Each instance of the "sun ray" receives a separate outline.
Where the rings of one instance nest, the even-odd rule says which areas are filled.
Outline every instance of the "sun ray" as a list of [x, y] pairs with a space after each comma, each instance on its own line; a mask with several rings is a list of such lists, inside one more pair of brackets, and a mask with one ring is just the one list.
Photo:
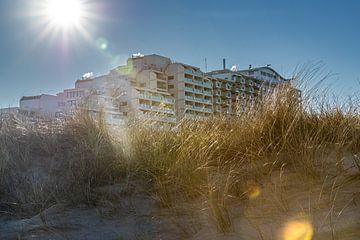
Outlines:
[[29, 15], [38, 19], [35, 25], [40, 31], [39, 35], [34, 42], [34, 46], [39, 44], [48, 37], [50, 42], [58, 40], [69, 42], [73, 38], [78, 35], [84, 38], [88, 42], [92, 42], [92, 37], [88, 29], [89, 29], [90, 21], [94, 19], [96, 15], [92, 10], [91, 3], [84, 0], [46, 0], [39, 2], [35, 0], [32, 7], [33, 11]]

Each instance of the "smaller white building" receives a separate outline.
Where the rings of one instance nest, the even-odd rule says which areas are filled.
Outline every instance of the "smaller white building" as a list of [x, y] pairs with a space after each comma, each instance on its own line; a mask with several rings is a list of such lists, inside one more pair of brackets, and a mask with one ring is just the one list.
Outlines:
[[250, 65], [249, 69], [245, 70], [237, 71], [240, 73], [247, 76], [255, 78], [255, 79], [265, 81], [274, 84], [278, 84], [282, 82], [289, 80], [282, 77], [282, 76], [269, 66], [252, 68]]
[[20, 109], [23, 114], [30, 116], [39, 116], [48, 118], [52, 118], [56, 117], [58, 112], [63, 112], [63, 110], [61, 106], [60, 107], [58, 103], [59, 101], [59, 97], [55, 95], [41, 94], [43, 95], [29, 96], [25, 96], [20, 99]]

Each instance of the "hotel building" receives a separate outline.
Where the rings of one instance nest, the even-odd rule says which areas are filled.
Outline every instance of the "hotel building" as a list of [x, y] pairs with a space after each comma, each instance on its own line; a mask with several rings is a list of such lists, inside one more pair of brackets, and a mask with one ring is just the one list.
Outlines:
[[57, 95], [45, 95], [23, 97], [20, 101], [20, 109], [24, 112], [42, 115], [48, 117], [60, 117], [67, 114], [71, 114], [77, 109], [81, 108], [96, 114], [102, 111], [108, 124], [117, 125], [123, 124], [134, 119], [145, 119], [152, 122], [175, 123], [184, 118], [191, 119], [203, 119], [213, 116], [239, 114], [247, 108], [253, 106], [256, 100], [273, 91], [274, 87], [280, 84], [290, 82], [268, 66], [238, 71], [234, 71], [224, 68], [220, 70], [204, 73], [197, 67], [182, 63], [174, 62], [169, 58], [154, 54], [145, 56], [138, 54], [128, 59], [126, 65], [117, 67], [104, 76], [84, 78], [76, 81], [74, 88], [65, 90]]

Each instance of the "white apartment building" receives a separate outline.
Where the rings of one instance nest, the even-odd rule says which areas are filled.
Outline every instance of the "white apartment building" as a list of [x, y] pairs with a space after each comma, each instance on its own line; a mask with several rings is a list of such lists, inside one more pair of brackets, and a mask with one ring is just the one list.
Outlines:
[[286, 79], [269, 66], [252, 68], [250, 64], [249, 69], [243, 70], [241, 70], [238, 72], [246, 76], [252, 77], [258, 80], [264, 81], [276, 84], [287, 81], [289, 79]]
[[106, 75], [77, 80], [74, 88], [65, 90], [57, 95], [45, 95], [23, 97], [20, 101], [20, 109], [29, 113], [50, 117], [59, 117], [72, 113], [77, 109], [85, 109], [95, 115], [99, 112], [103, 112], [107, 123], [113, 125], [121, 125], [133, 119], [145, 119], [151, 122], [158, 122], [172, 124], [184, 118], [193, 119], [204, 119], [216, 115], [233, 114], [243, 111], [248, 107], [253, 105], [257, 98], [272, 92], [275, 85], [288, 81], [269, 67], [264, 67], [238, 71], [233, 71], [226, 69], [204, 73], [199, 68], [182, 63], [174, 62], [169, 58], [153, 54], [148, 56], [136, 55], [128, 59], [126, 65], [115, 68]]
[[45, 94], [40, 94], [42, 95], [30, 96], [25, 96], [20, 99], [20, 109], [23, 114], [30, 116], [41, 116], [47, 118], [53, 118], [57, 117], [57, 113], [62, 111], [62, 107], [59, 107], [58, 102], [58, 96]]

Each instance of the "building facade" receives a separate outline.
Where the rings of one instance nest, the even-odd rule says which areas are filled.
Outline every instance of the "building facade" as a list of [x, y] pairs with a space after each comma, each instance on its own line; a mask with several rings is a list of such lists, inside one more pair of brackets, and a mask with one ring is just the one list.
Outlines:
[[182, 119], [203, 119], [214, 116], [239, 114], [255, 104], [257, 100], [272, 92], [277, 85], [290, 82], [268, 66], [238, 71], [225, 69], [204, 73], [197, 67], [182, 63], [173, 62], [170, 58], [154, 54], [145, 56], [138, 54], [128, 59], [127, 64], [111, 70], [107, 75], [96, 77], [88, 77], [76, 81], [74, 88], [65, 90], [57, 95], [45, 95], [23, 97], [20, 101], [20, 109], [25, 112], [42, 115], [48, 117], [60, 117], [68, 114], [72, 114], [78, 109], [84, 109], [95, 115], [102, 111], [108, 124], [121, 125], [133, 119], [145, 119], [151, 122], [158, 122], [172, 124]]

